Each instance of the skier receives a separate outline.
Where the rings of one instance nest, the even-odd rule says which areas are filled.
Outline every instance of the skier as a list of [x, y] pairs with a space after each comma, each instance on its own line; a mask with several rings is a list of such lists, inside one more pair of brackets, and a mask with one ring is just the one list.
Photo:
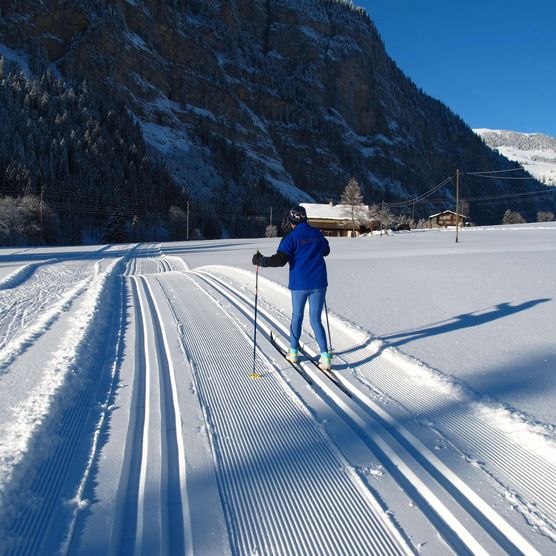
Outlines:
[[252, 264], [263, 267], [275, 267], [284, 266], [288, 261], [290, 266], [289, 275], [289, 287], [291, 291], [292, 307], [292, 316], [290, 330], [290, 347], [287, 359], [294, 363], [298, 361], [299, 353], [299, 344], [306, 301], [309, 299], [310, 317], [310, 322], [320, 349], [320, 356], [319, 365], [325, 370], [330, 370], [331, 364], [331, 356], [328, 350], [326, 335], [321, 320], [327, 286], [327, 273], [324, 259], [330, 252], [329, 244], [321, 231], [308, 225], [305, 207], [295, 206], [289, 211], [288, 221], [293, 229], [291, 233], [282, 239], [275, 254], [269, 257], [264, 256], [258, 252], [252, 257]]

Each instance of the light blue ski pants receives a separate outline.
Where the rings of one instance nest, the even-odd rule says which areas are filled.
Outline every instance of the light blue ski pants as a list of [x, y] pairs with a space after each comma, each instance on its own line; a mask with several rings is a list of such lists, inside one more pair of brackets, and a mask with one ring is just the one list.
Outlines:
[[290, 346], [294, 349], [299, 349], [299, 339], [301, 335], [305, 304], [309, 299], [309, 305], [310, 323], [321, 352], [326, 352], [328, 351], [325, 331], [321, 321], [321, 317], [325, 299], [326, 291], [326, 287], [321, 289], [303, 290], [291, 290], [292, 306], [292, 316], [290, 330]]

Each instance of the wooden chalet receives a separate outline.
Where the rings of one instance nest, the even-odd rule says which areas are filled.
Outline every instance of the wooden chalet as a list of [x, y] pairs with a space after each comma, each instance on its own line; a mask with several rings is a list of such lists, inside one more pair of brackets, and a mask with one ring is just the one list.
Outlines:
[[[349, 207], [345, 205], [334, 205], [331, 202], [327, 204], [323, 204], [301, 203], [306, 210], [309, 224], [314, 227], [320, 229], [325, 236], [332, 237], [352, 237], [353, 233]], [[371, 231], [372, 223], [367, 221], [356, 225], [355, 236]], [[368, 206], [364, 205], [361, 208], [368, 214]]]
[[428, 221], [428, 228], [440, 228], [455, 227], [457, 218], [459, 215], [459, 226], [465, 226], [466, 217], [453, 211], [445, 210], [445, 211], [429, 216]]

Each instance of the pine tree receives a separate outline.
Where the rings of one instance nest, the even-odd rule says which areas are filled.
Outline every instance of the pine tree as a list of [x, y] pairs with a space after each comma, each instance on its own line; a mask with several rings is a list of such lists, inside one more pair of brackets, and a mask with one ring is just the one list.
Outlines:
[[[150, 158], [140, 129], [125, 110], [122, 103], [107, 95], [102, 96], [89, 90], [85, 83], [72, 89], [48, 70], [37, 80], [31, 80], [0, 56], [0, 120], [2, 127], [0, 138], [0, 194], [20, 199], [26, 196], [41, 194], [42, 220], [41, 236], [33, 225], [23, 226], [19, 202], [12, 206], [9, 202], [2, 203], [6, 219], [1, 225], [0, 244], [58, 242], [72, 243], [101, 240], [104, 229], [114, 242], [133, 234], [143, 240], [166, 238], [166, 230], [159, 224], [171, 205], [184, 209], [187, 199], [180, 192], [160, 159]], [[127, 217], [137, 214], [140, 224], [129, 230], [112, 216], [118, 210]], [[106, 230], [106, 224], [111, 217], [114, 230]], [[44, 208], [49, 205], [51, 209], [47, 216]], [[35, 205], [26, 202], [26, 210]]]
[[118, 209], [112, 215], [106, 227], [103, 242], [106, 243], [125, 243], [129, 241], [128, 233], [126, 227], [125, 217], [122, 211]]

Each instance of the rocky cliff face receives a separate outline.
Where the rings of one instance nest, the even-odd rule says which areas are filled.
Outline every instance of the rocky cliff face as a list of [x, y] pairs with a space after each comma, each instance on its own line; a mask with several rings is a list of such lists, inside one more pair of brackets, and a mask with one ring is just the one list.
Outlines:
[[[336, 0], [76, 0], [23, 0], [1, 3], [0, 41], [13, 49], [26, 49], [38, 65], [46, 58], [68, 79], [86, 79], [89, 86], [116, 92], [136, 118], [148, 143], [163, 155], [172, 173], [194, 197], [221, 201], [222, 208], [240, 201], [254, 211], [277, 194], [298, 201], [337, 199], [351, 175], [358, 177], [367, 202], [405, 199], [426, 190], [454, 173], [455, 169], [484, 170], [510, 167], [508, 162], [485, 146], [466, 124], [441, 103], [423, 94], [402, 74], [388, 55], [370, 18], [350, 2]], [[483, 189], [503, 191], [529, 187], [525, 183], [475, 180], [464, 194], [475, 195]]]

